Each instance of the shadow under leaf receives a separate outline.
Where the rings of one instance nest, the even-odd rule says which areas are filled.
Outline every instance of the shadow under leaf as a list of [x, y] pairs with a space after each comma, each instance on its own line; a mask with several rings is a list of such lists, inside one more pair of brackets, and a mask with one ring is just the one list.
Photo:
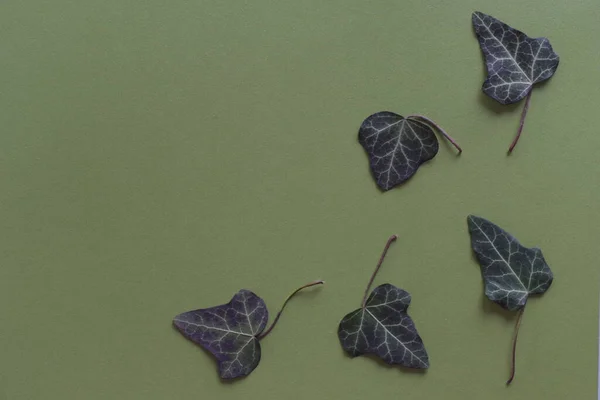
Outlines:
[[517, 316], [515, 312], [508, 311], [492, 301], [487, 298], [484, 293], [482, 293], [481, 300], [481, 307], [483, 311], [487, 314], [491, 313], [495, 313], [503, 317], [505, 321], [513, 323]]

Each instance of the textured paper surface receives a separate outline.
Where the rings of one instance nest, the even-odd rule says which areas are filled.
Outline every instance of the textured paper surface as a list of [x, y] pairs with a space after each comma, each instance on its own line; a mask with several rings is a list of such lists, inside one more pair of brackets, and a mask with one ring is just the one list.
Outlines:
[[[596, 395], [598, 315], [599, 163], [600, 44], [599, 3], [594, 0], [572, 2], [472, 1], [322, 1], [280, 2], [175, 1], [5, 0], [0, 6], [0, 127], [0, 256], [0, 392], [8, 399], [300, 399], [588, 399]], [[294, 288], [320, 277], [328, 285], [296, 296], [274, 332], [262, 344], [264, 360], [248, 379], [224, 385], [219, 382], [215, 362], [172, 328], [171, 319], [181, 311], [225, 303], [240, 287], [254, 290], [275, 310]], [[384, 242], [393, 232], [399, 235], [374, 285], [390, 282], [412, 293], [411, 313], [431, 357], [431, 368], [424, 374], [402, 372], [365, 357], [349, 359], [335, 337], [338, 321], [359, 303]], [[515, 235], [526, 246], [540, 246], [556, 277], [553, 286], [541, 299], [531, 299], [520, 331], [516, 380], [506, 389], [514, 318], [484, 298], [479, 267], [471, 254], [466, 215], [483, 215]], [[470, 21], [474, 9], [488, 13], [533, 36], [547, 36], [562, 60], [555, 77], [534, 91], [523, 136], [511, 158], [504, 155], [517, 129], [522, 104], [502, 107], [480, 92], [485, 67]], [[381, 110], [424, 114], [441, 124], [465, 149], [460, 157], [440, 139], [440, 153], [403, 187], [382, 195], [374, 183], [356, 133], [364, 117]]]

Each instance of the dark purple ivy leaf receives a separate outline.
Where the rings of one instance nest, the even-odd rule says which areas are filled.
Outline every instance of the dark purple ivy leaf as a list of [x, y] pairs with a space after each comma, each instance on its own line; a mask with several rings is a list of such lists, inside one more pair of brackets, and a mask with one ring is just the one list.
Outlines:
[[174, 324], [181, 333], [192, 341], [200, 345], [213, 354], [217, 360], [221, 378], [227, 379], [247, 375], [254, 370], [260, 361], [261, 353], [260, 343], [257, 337], [265, 328], [268, 318], [268, 311], [266, 305], [262, 299], [252, 292], [247, 290], [241, 290], [233, 296], [229, 303], [214, 307], [186, 312], [175, 317]]
[[249, 375], [258, 365], [261, 358], [261, 347], [259, 341], [269, 334], [278, 321], [284, 308], [292, 297], [302, 289], [319, 284], [323, 284], [323, 281], [315, 281], [301, 287], [292, 293], [286, 300], [270, 327], [265, 331], [268, 318], [268, 312], [265, 302], [253, 292], [243, 289], [234, 295], [229, 303], [213, 307], [185, 312], [176, 316], [173, 321], [174, 325], [185, 337], [209, 351], [217, 359], [220, 377], [224, 379], [230, 379]]
[[373, 114], [364, 120], [359, 130], [358, 138], [360, 143], [368, 154], [370, 166], [373, 176], [379, 188], [385, 191], [403, 183], [415, 174], [419, 167], [425, 162], [432, 159], [438, 152], [439, 145], [434, 130], [446, 137], [461, 153], [461, 148], [442, 128], [426, 117], [418, 115], [412, 115], [405, 118], [392, 112], [383, 111]]
[[390, 284], [384, 284], [375, 288], [367, 299], [369, 290], [391, 243], [397, 238], [394, 234], [388, 241], [384, 249], [383, 253], [366, 289], [361, 308], [353, 311], [345, 316], [341, 321], [338, 328], [338, 336], [343, 349], [352, 357], [368, 354], [374, 354], [389, 364], [398, 364], [410, 368], [425, 369], [429, 367], [429, 358], [421, 338], [412, 319], [407, 312], [411, 299], [410, 293]]
[[502, 104], [508, 104], [515, 103], [527, 97], [523, 111], [517, 135], [509, 149], [509, 154], [513, 150], [521, 134], [528, 109], [533, 85], [548, 79], [553, 76], [559, 64], [559, 57], [554, 51], [548, 39], [544, 37], [538, 38], [532, 38], [489, 15], [475, 11], [472, 15], [472, 23], [485, 59], [488, 75], [482, 87], [484, 93]]

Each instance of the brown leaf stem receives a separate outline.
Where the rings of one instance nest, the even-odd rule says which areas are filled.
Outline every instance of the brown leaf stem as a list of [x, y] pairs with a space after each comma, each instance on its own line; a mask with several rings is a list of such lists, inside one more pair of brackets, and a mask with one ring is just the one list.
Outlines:
[[508, 153], [509, 154], [511, 154], [519, 139], [521, 135], [524, 125], [526, 117], [528, 112], [531, 96], [533, 89], [531, 89], [526, 98], [526, 101], [521, 115], [520, 122], [516, 137], [514, 139], [509, 148]]
[[459, 152], [459, 154], [462, 153], [462, 149], [456, 141], [442, 128], [432, 120], [422, 115], [411, 115], [405, 118], [407, 119], [411, 119], [415, 121], [420, 122], [423, 124], [427, 125], [442, 134]]
[[514, 336], [513, 340], [512, 353], [511, 370], [511, 374], [507, 382], [506, 381], [506, 385], [510, 385], [513, 380], [515, 376], [516, 349], [519, 330], [521, 324], [522, 316], [526, 307], [524, 306], [520, 310], [517, 318]]
[[273, 321], [269, 328], [264, 331], [264, 332], [257, 336], [257, 339], [260, 340], [267, 336], [273, 329], [279, 320], [283, 311], [287, 304], [297, 293], [306, 288], [325, 283], [325, 281], [321, 280], [317, 280], [302, 286], [297, 289], [287, 297], [283, 304], [283, 305]]
[[366, 305], [366, 303], [371, 286], [383, 262], [387, 252], [391, 244], [397, 239], [397, 235], [392, 235], [388, 240], [381, 255], [375, 270], [372, 275], [368, 283], [363, 299], [361, 307], [364, 308]]

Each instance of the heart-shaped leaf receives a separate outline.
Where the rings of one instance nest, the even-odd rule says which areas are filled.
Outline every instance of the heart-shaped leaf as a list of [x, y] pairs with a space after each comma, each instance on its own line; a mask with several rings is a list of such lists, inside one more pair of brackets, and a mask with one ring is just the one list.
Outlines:
[[269, 334], [278, 321], [284, 308], [292, 297], [301, 290], [308, 287], [324, 283], [323, 281], [315, 281], [299, 288], [288, 297], [270, 327], [264, 331], [268, 318], [268, 312], [265, 302], [253, 292], [243, 289], [234, 295], [230, 302], [219, 306], [185, 312], [176, 316], [173, 321], [176, 328], [187, 338], [204, 348], [214, 355], [217, 360], [221, 378], [230, 379], [248, 375], [257, 367], [261, 358], [261, 347], [259, 341]]
[[471, 215], [467, 217], [471, 240], [471, 244], [474, 252], [480, 264], [485, 288], [485, 293], [488, 298], [508, 310], [513, 311], [519, 310], [513, 345], [513, 364], [511, 376], [507, 383], [511, 382], [514, 377], [514, 366], [517, 336], [523, 311], [530, 294], [542, 294], [548, 290], [553, 280], [553, 274], [545, 260], [539, 248], [528, 248], [523, 246], [510, 234], [484, 218]]
[[409, 293], [390, 284], [384, 284], [375, 288], [368, 298], [366, 297], [391, 243], [397, 238], [394, 234], [388, 241], [382, 255], [366, 289], [361, 308], [346, 315], [339, 324], [338, 331], [338, 336], [343, 349], [352, 357], [368, 354], [375, 354], [389, 364], [398, 364], [406, 367], [423, 369], [429, 367], [429, 359], [422, 340], [417, 331], [413, 321], [407, 313], [407, 309], [410, 304], [411, 298]]
[[403, 183], [415, 174], [421, 164], [433, 158], [437, 154], [439, 146], [434, 130], [436, 130], [445, 137], [462, 153], [460, 146], [440, 127], [432, 121], [424, 116], [414, 115], [405, 118], [392, 112], [383, 111], [373, 114], [364, 120], [359, 130], [359, 142], [367, 152], [372, 173], [378, 186], [385, 191]]
[[485, 93], [502, 104], [509, 104], [518, 102], [527, 96], [526, 104], [523, 110], [517, 135], [509, 150], [511, 152], [520, 136], [528, 109], [533, 84], [549, 79], [555, 72], [559, 63], [559, 56], [554, 52], [548, 38], [532, 38], [500, 21], [493, 17], [480, 12], [473, 12], [472, 21], [480, 46], [485, 58], [488, 75], [482, 88]]

